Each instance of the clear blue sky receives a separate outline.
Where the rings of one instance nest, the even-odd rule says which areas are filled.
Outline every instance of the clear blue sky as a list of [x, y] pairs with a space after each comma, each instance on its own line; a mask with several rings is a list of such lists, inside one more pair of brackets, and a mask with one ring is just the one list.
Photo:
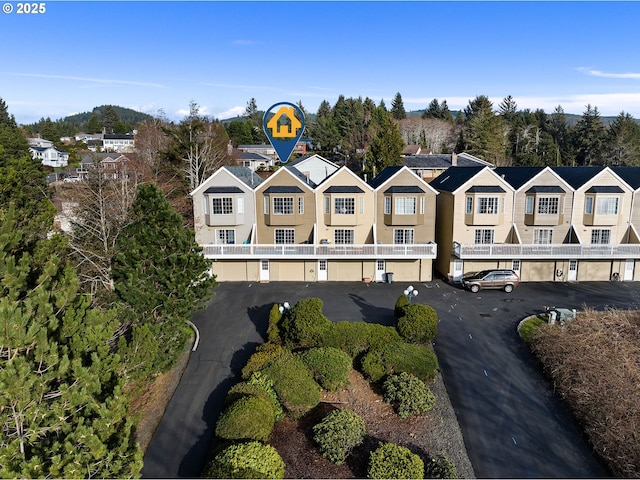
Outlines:
[[11, 1], [14, 13], [0, 13], [0, 95], [21, 124], [49, 116], [54, 119], [109, 103], [156, 114], [161, 108], [169, 119], [182, 119], [191, 99], [197, 102], [205, 113], [222, 119], [240, 114], [253, 96], [262, 111], [279, 101], [301, 102], [308, 111], [315, 112], [323, 99], [334, 104], [338, 96], [371, 98], [377, 103], [383, 98], [388, 107], [396, 91], [401, 93], [406, 110], [424, 109], [433, 98], [446, 99], [451, 110], [462, 108], [478, 95], [489, 95], [496, 109], [505, 96], [512, 95], [520, 108], [542, 108], [550, 114], [558, 104], [568, 113], [582, 113], [588, 103], [597, 107], [602, 115], [615, 115], [623, 110], [640, 119], [640, 3], [634, 2], [369, 2], [277, 2], [161, 1], [137, 2], [47, 1], [45, 14], [18, 15], [17, 2]]

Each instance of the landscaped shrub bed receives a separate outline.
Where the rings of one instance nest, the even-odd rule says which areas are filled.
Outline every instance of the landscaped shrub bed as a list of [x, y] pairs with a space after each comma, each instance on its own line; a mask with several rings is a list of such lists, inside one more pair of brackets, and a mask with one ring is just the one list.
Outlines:
[[362, 370], [365, 376], [372, 382], [377, 382], [387, 375], [404, 372], [412, 374], [427, 383], [433, 381], [438, 370], [438, 365], [436, 355], [427, 347], [422, 345], [410, 344], [403, 342], [395, 342], [370, 350], [362, 359]]
[[332, 323], [330, 328], [326, 329], [323, 334], [318, 346], [333, 347], [341, 349], [353, 358], [373, 348], [377, 348], [388, 343], [403, 341], [395, 328], [381, 325], [361, 322], [347, 322], [343, 321]]
[[352, 366], [352, 360], [344, 351], [331, 347], [324, 347], [320, 348], [313, 348], [305, 351], [300, 354], [300, 358], [310, 371], [313, 377], [320, 385], [324, 389], [330, 391], [337, 391], [343, 389], [347, 382], [347, 378]]
[[285, 464], [276, 450], [273, 447], [254, 441], [230, 445], [217, 454], [205, 469], [202, 475], [206, 478], [218, 478], [223, 479], [227, 478], [238, 479], [284, 479]]
[[427, 343], [432, 341], [435, 337], [437, 330], [437, 313], [431, 306], [419, 304], [405, 305], [401, 310], [402, 315], [398, 319], [397, 329], [400, 334], [407, 342], [416, 343]]
[[273, 405], [270, 400], [262, 397], [250, 395], [242, 397], [229, 405], [223, 412], [217, 421], [215, 433], [217, 437], [227, 440], [255, 440], [267, 442], [275, 424], [275, 413]]
[[289, 351], [276, 343], [268, 342], [257, 347], [255, 352], [251, 356], [243, 368], [241, 373], [243, 379], [248, 379], [252, 373], [256, 372], [263, 368], [266, 363]]
[[300, 358], [290, 352], [286, 352], [265, 365], [261, 372], [273, 381], [273, 385], [280, 401], [290, 416], [295, 419], [300, 418], [320, 402], [321, 387], [315, 382], [310, 372]]
[[366, 432], [364, 420], [356, 413], [348, 409], [338, 409], [331, 412], [319, 423], [313, 427], [314, 439], [322, 456], [326, 458], [336, 465], [342, 464], [352, 449], [363, 441]]
[[383, 384], [384, 398], [385, 402], [393, 405], [396, 411], [401, 418], [406, 418], [410, 416], [425, 413], [432, 409], [435, 404], [435, 397], [425, 383], [418, 378], [408, 373], [403, 372], [397, 375], [392, 375], [387, 378]]
[[280, 332], [285, 345], [291, 348], [298, 347], [306, 348], [318, 346], [325, 330], [331, 327], [332, 323], [322, 312], [323, 303], [321, 299], [311, 297], [301, 300], [294, 305], [288, 313], [284, 315], [280, 323]]
[[421, 458], [405, 447], [390, 443], [384, 443], [371, 453], [367, 477], [371, 479], [422, 479], [424, 475], [424, 464]]
[[605, 459], [616, 476], [628, 478], [640, 478], [640, 397], [638, 387], [640, 383], [640, 311], [610, 311], [604, 312], [588, 311], [563, 325], [543, 325], [531, 339], [531, 348], [544, 367], [560, 396], [564, 399], [582, 424], [595, 450]]

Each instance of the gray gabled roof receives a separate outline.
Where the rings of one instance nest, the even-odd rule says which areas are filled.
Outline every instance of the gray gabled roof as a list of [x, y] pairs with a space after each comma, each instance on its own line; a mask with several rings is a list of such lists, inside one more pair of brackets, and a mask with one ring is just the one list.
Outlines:
[[409, 193], [426, 193], [423, 189], [416, 185], [411, 186], [394, 186], [390, 187], [383, 192], [386, 194]]
[[318, 186], [307, 176], [302, 172], [294, 166], [296, 165], [286, 164], [284, 168], [285, 168], [292, 174], [300, 179], [304, 183], [313, 189]]
[[289, 185], [279, 186], [275, 185], [269, 187], [264, 190], [264, 194], [283, 194], [288, 193], [290, 194], [297, 193], [295, 194], [304, 193], [302, 189], [297, 186], [287, 186]]
[[588, 189], [585, 193], [598, 193], [611, 194], [615, 193], [616, 194], [624, 193], [623, 189], [616, 185], [612, 186], [598, 186], [594, 185]]
[[262, 183], [264, 180], [253, 171], [247, 167], [235, 166], [226, 166], [224, 168], [241, 181], [248, 186], [253, 189]]
[[457, 167], [451, 167], [430, 182], [430, 185], [437, 190], [452, 192], [456, 190], [485, 168], [485, 166], [463, 167], [455, 166]]
[[357, 186], [339, 186], [335, 185], [337, 186], [332, 186], [326, 189], [324, 193], [336, 194], [334, 193], [363, 193], [364, 191], [360, 188]]
[[[404, 165], [410, 168], [417, 169], [444, 169], [452, 166], [452, 154], [419, 154], [417, 155], [410, 155], [403, 158]], [[456, 166], [460, 167], [483, 166], [489, 166], [491, 164], [480, 159], [474, 160], [474, 157], [467, 154], [462, 153], [457, 155], [456, 160]]]
[[505, 190], [501, 187], [497, 185], [493, 186], [473, 186], [466, 190], [466, 193], [505, 193]]
[[536, 166], [532, 167], [526, 167], [513, 166], [509, 167], [498, 167], [494, 169], [495, 173], [504, 179], [516, 190], [522, 187], [526, 183], [541, 172], [546, 167], [540, 167]]
[[236, 186], [214, 186], [208, 188], [203, 192], [206, 194], [227, 194], [244, 193], [243, 190]]
[[625, 166], [623, 167], [611, 167], [612, 171], [626, 182], [631, 188], [635, 190], [640, 189], [640, 166]]
[[576, 167], [551, 167], [551, 169], [570, 185], [572, 188], [577, 189], [583, 185], [607, 167], [600, 166], [595, 167], [583, 166], [578, 166]]
[[381, 172], [369, 181], [370, 186], [375, 189], [384, 184], [387, 180], [400, 171], [404, 167], [400, 166], [389, 166], [384, 168]]
[[535, 194], [540, 193], [566, 193], [564, 189], [560, 186], [544, 185], [536, 185], [528, 189], [525, 193], [531, 193]]

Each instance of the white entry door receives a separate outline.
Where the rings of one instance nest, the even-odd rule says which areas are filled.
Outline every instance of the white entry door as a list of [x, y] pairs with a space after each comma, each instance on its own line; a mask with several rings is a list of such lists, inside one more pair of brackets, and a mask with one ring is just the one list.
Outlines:
[[634, 263], [635, 263], [634, 259], [627, 259], [625, 263], [625, 267], [623, 279], [625, 281], [629, 281], [633, 280], [634, 267]]
[[327, 275], [328, 269], [328, 261], [325, 259], [321, 259], [319, 260], [318, 261], [318, 272], [317, 281], [327, 281], [328, 277], [328, 273]]
[[260, 263], [260, 281], [269, 281], [269, 260], [261, 260]]
[[521, 261], [519, 260], [512, 260], [512, 269], [520, 278]]
[[378, 282], [384, 282], [385, 280], [385, 274], [386, 264], [385, 260], [377, 260], [376, 263], [376, 276], [375, 281]]
[[570, 260], [569, 263], [569, 270], [567, 276], [567, 281], [576, 281], [577, 279], [578, 260]]
[[454, 260], [453, 271], [453, 281], [455, 282], [459, 282], [462, 280], [463, 274], [463, 261], [461, 260]]

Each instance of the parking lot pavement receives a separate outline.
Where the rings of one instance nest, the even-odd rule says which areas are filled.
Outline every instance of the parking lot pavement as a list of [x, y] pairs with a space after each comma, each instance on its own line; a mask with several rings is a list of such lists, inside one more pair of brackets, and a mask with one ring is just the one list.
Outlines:
[[[510, 294], [499, 291], [483, 291], [473, 294], [439, 281], [412, 284], [420, 292], [415, 301], [433, 306], [439, 315], [438, 333], [434, 343], [447, 389], [460, 423], [468, 453], [478, 478], [570, 478], [609, 477], [609, 473], [593, 456], [585, 439], [565, 406], [554, 394], [516, 332], [517, 323], [525, 316], [541, 311], [545, 305], [579, 309], [586, 305], [598, 309], [640, 307], [640, 285], [633, 283], [614, 283], [600, 282], [577, 284], [547, 283], [524, 283]], [[287, 301], [292, 304], [301, 299], [312, 296], [323, 299], [325, 315], [333, 321], [361, 321], [392, 325], [395, 301], [409, 284], [320, 283], [283, 282], [279, 283], [222, 283], [216, 289], [216, 294], [205, 310], [196, 313], [193, 318], [201, 333], [201, 345], [192, 355], [184, 374], [146, 453], [143, 478], [198, 477], [205, 462], [215, 425], [228, 389], [237, 379], [240, 370], [257, 345], [264, 341], [270, 306]]]

